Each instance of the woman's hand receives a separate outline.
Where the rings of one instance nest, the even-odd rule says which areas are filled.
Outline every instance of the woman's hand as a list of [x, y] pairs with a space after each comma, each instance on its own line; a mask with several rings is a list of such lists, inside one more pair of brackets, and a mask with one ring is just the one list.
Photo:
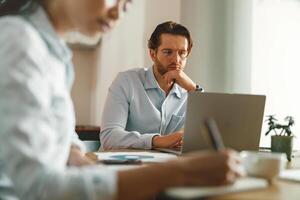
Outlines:
[[68, 160], [67, 165], [72, 166], [82, 166], [95, 164], [96, 163], [87, 157], [85, 155], [79, 148], [75, 146], [71, 146]]
[[180, 157], [179, 160], [174, 162], [179, 168], [183, 176], [183, 185], [216, 185], [229, 184], [234, 182], [238, 178], [245, 175], [245, 171], [241, 164], [241, 161], [238, 153], [234, 151], [230, 150], [225, 150], [220, 152], [212, 152], [206, 151], [195, 153]]

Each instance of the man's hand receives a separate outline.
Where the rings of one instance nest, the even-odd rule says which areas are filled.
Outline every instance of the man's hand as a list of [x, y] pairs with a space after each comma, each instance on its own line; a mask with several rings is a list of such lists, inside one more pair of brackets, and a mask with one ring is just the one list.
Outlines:
[[183, 132], [184, 131], [180, 131], [164, 136], [154, 136], [152, 140], [152, 144], [153, 148], [180, 148], [182, 144]]
[[228, 184], [232, 183], [239, 177], [245, 175], [245, 171], [241, 164], [241, 161], [238, 154], [234, 151], [230, 150], [225, 150], [221, 152], [210, 152], [206, 151], [195, 153], [179, 158], [179, 160], [174, 162], [175, 164], [177, 163], [182, 174], [183, 180], [183, 185], [217, 185]]
[[94, 164], [94, 162], [84, 155], [84, 154], [80, 149], [75, 146], [71, 146], [68, 160], [67, 164], [70, 166], [81, 166]]
[[176, 69], [169, 71], [163, 75], [163, 79], [169, 84], [167, 85], [173, 84], [174, 81], [183, 88], [188, 91], [191, 91], [196, 89], [196, 85], [182, 70], [178, 68], [179, 69]]

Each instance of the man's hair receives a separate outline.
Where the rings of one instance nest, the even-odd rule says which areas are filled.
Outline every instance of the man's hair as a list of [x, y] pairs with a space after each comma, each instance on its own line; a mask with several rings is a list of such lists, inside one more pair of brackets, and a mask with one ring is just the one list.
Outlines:
[[3, 0], [5, 1], [0, 1], [0, 16], [11, 15], [28, 14], [33, 12], [43, 0]]
[[188, 52], [190, 52], [192, 48], [193, 44], [193, 42], [191, 36], [191, 35], [188, 29], [182, 25], [171, 21], [167, 21], [167, 22], [162, 23], [157, 26], [154, 31], [151, 35], [150, 39], [148, 41], [148, 48], [151, 49], [155, 50], [160, 46], [161, 42], [161, 35], [164, 34], [179, 35], [185, 37], [188, 41]]

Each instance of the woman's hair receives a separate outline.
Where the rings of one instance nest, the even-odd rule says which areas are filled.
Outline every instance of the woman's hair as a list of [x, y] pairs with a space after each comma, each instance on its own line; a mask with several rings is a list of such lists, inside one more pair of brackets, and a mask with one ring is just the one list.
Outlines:
[[0, 0], [0, 16], [10, 15], [27, 14], [32, 12], [35, 10], [42, 0]]

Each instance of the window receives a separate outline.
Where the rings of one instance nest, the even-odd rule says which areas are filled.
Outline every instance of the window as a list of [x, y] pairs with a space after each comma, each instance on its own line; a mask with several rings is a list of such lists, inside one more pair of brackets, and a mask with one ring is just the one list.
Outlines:
[[[300, 0], [253, 0], [253, 32], [252, 55], [252, 76], [251, 85], [252, 93], [267, 94], [267, 99], [265, 111], [265, 115], [275, 114], [282, 121], [285, 116], [290, 115], [295, 118], [296, 123], [292, 130], [297, 137], [294, 143], [294, 148], [300, 150]], [[266, 137], [262, 133], [260, 146], [270, 146], [270, 137]], [[263, 133], [266, 129], [266, 125], [263, 126]]]

